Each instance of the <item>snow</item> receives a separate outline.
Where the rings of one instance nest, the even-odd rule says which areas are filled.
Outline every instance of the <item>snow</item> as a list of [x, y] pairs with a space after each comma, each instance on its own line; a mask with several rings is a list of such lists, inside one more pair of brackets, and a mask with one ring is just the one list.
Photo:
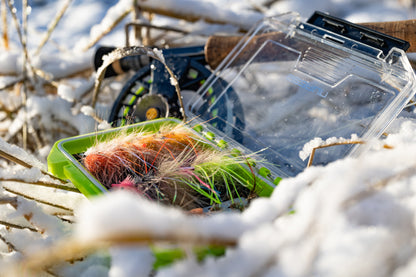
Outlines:
[[327, 146], [332, 144], [343, 143], [347, 143], [360, 142], [360, 141], [359, 137], [355, 134], [353, 134], [350, 139], [341, 138], [337, 138], [333, 137], [329, 138], [324, 141], [320, 138], [316, 138], [311, 141], [310, 141], [304, 145], [303, 149], [299, 152], [299, 157], [303, 160], [307, 159], [315, 148]]
[[73, 78], [75, 79], [69, 81], [69, 82], [62, 84], [59, 85], [57, 89], [57, 94], [63, 99], [68, 101], [69, 102], [74, 102], [82, 97], [82, 95], [86, 93], [86, 89], [87, 90], [93, 86], [93, 80], [89, 81], [88, 80], [86, 81], [82, 79], [77, 79]]
[[[19, 159], [23, 161], [27, 164], [35, 168], [40, 169], [46, 171], [46, 166], [38, 159], [36, 157], [25, 151], [21, 148], [15, 145], [10, 144], [5, 141], [1, 139], [0, 140], [0, 151], [4, 152], [6, 154], [14, 156]], [[33, 172], [37, 173], [36, 169], [34, 169]]]
[[90, 116], [94, 116], [95, 114], [95, 113], [94, 109], [90, 106], [82, 106], [80, 111], [84, 114]]
[[79, 133], [85, 133], [93, 131], [95, 122], [92, 118], [83, 114], [73, 114], [71, 107], [71, 103], [61, 98], [51, 96], [43, 97], [37, 96], [33, 96], [28, 99], [27, 106], [27, 116], [30, 118], [39, 117], [39, 121], [38, 123], [50, 128], [50, 127], [60, 125], [62, 121], [67, 122], [77, 129]]
[[[187, 261], [163, 271], [160, 276], [181, 276], [185, 267], [187, 276], [195, 275], [214, 276], [227, 275], [244, 276], [253, 276], [260, 269], [264, 270], [264, 276], [363, 276], [390, 276], [389, 261], [394, 261], [398, 264], [405, 264], [410, 261], [415, 249], [413, 243], [409, 244], [414, 235], [414, 205], [409, 206], [415, 196], [413, 189], [415, 178], [392, 181], [381, 188], [374, 189], [374, 185], [386, 178], [411, 166], [416, 162], [414, 158], [398, 163], [403, 152], [414, 150], [404, 145], [394, 145], [398, 149], [377, 151], [359, 159], [347, 159], [333, 163], [325, 168], [310, 168], [295, 178], [282, 180], [270, 199], [256, 199], [243, 216], [256, 210], [256, 201], [276, 203], [282, 201], [286, 207], [270, 209], [261, 209], [261, 214], [269, 214], [274, 216], [263, 222], [259, 222], [241, 236], [238, 247], [216, 262], [210, 261], [200, 265], [189, 265]], [[296, 193], [286, 193], [285, 189], [292, 191], [297, 184], [302, 186]], [[287, 213], [293, 207], [294, 214]]]
[[112, 261], [112, 266], [109, 272], [109, 277], [137, 276], [149, 276], [152, 269], [152, 265], [154, 261], [154, 257], [152, 253], [149, 248], [127, 247], [119, 248], [112, 248], [110, 251], [113, 258]]
[[[118, 191], [99, 198], [85, 206], [78, 212], [81, 215], [76, 230], [76, 235], [82, 240], [86, 241], [103, 238], [113, 235], [141, 233], [146, 234], [151, 234], [155, 236], [165, 236], [172, 233], [181, 238], [185, 238], [191, 240], [216, 236], [226, 239], [237, 238], [246, 227], [246, 224], [253, 224], [249, 221], [239, 220], [240, 214], [236, 213], [219, 214], [212, 217], [204, 218], [188, 216], [181, 210], [159, 205], [156, 203], [138, 197], [137, 195], [123, 191]], [[227, 230], [228, 223], [234, 223], [233, 228]], [[104, 216], [107, 214], [112, 214], [112, 217]], [[110, 205], [107, 203], [115, 203]]]
[[[44, 91], [29, 95], [25, 109], [19, 110], [11, 120], [2, 122], [1, 129], [0, 150], [21, 159], [34, 168], [27, 169], [1, 162], [0, 179], [9, 179], [0, 183], [0, 197], [13, 195], [6, 188], [29, 194], [38, 199], [53, 201], [74, 210], [74, 225], [59, 219], [41, 204], [18, 195], [17, 207], [0, 204], [0, 220], [6, 219], [17, 224], [39, 228], [43, 233], [0, 226], [0, 235], [26, 255], [65, 240], [70, 237], [82, 242], [98, 241], [112, 236], [138, 234], [150, 235], [154, 238], [174, 238], [180, 243], [164, 246], [184, 248], [188, 255], [183, 259], [154, 272], [155, 276], [387, 276], [401, 277], [416, 276], [416, 154], [416, 122], [414, 112], [403, 112], [386, 131], [390, 134], [384, 139], [372, 142], [368, 152], [356, 158], [345, 158], [324, 166], [310, 167], [295, 177], [282, 180], [269, 198], [254, 199], [245, 211], [215, 213], [209, 216], [195, 216], [176, 208], [161, 206], [125, 191], [113, 192], [87, 201], [81, 194], [27, 186], [23, 183], [43, 181], [58, 182], [43, 174], [46, 169], [44, 159], [53, 142], [60, 138], [112, 127], [104, 119], [98, 126], [93, 117], [109, 107], [99, 103], [94, 109], [86, 96], [93, 88], [94, 78], [70, 77], [91, 67], [94, 47], [84, 52], [80, 50], [96, 39], [118, 18], [131, 8], [131, 0], [95, 1], [73, 1], [40, 55], [31, 60], [34, 67], [43, 70], [50, 80], [57, 81], [56, 93], [49, 94]], [[251, 8], [254, 1], [224, 0], [154, 0], [140, 2], [148, 8], [170, 10], [179, 14], [189, 12], [217, 23], [212, 24], [199, 20], [192, 24], [164, 16], [155, 15], [154, 24], [180, 26], [197, 35], [219, 32], [235, 32], [240, 28], [249, 28], [262, 17], [260, 12]], [[297, 10], [304, 19], [317, 9], [356, 22], [364, 22], [409, 19], [415, 16], [413, 1], [383, 0], [352, 1], [342, 0], [278, 0], [268, 8], [260, 5], [270, 2], [265, 0], [255, 2], [269, 15]], [[62, 276], [150, 276], [155, 259], [148, 245], [113, 245], [104, 258], [94, 254], [79, 262], [68, 264], [59, 270]], [[29, 53], [34, 52], [50, 21], [65, 1], [33, 1], [29, 18]], [[14, 27], [10, 23], [9, 30], [11, 49], [0, 51], [0, 87], [22, 75], [21, 48]], [[194, 244], [203, 243], [212, 239], [237, 242], [235, 247], [228, 247], [224, 256], [197, 261], [190, 247]], [[36, 151], [24, 150], [15, 143], [26, 119], [48, 135], [39, 139], [47, 145]], [[354, 137], [347, 138], [314, 139], [305, 145], [299, 156], [305, 160], [314, 148], [328, 144], [358, 140]], [[19, 251], [8, 252], [7, 246], [0, 240], [0, 272], [20, 259]], [[22, 103], [21, 94], [0, 90], [1, 105], [15, 111]], [[100, 44], [123, 46], [125, 38], [122, 24], [102, 38]], [[156, 49], [148, 53], [164, 61], [160, 51]], [[318, 116], [327, 117], [322, 111], [314, 110]], [[16, 1], [17, 11], [21, 11], [21, 1]], [[62, 129], [66, 130], [58, 136], [53, 133]], [[105, 83], [102, 90], [112, 90]], [[224, 21], [229, 21], [227, 25], [219, 25]], [[108, 64], [113, 57], [107, 57]]]
[[[107, 31], [113, 22], [117, 20], [130, 10], [131, 10], [132, 0], [120, 0], [117, 4], [113, 6], [107, 11], [105, 16], [100, 23], [95, 25], [91, 27], [90, 36], [90, 40], [93, 41], [97, 40], [101, 35], [102, 33]], [[81, 50], [87, 48], [89, 44], [89, 40], [88, 42], [81, 40], [75, 47], [76, 50]]]

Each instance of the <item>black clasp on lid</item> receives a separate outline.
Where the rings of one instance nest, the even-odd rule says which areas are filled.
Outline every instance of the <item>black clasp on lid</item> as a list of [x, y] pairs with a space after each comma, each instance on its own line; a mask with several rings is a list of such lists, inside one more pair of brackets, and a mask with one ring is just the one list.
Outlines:
[[410, 47], [410, 43], [401, 39], [396, 38], [371, 29], [361, 25], [355, 24], [345, 20], [326, 14], [322, 12], [317, 11], [307, 20], [307, 24], [308, 23], [340, 35], [344, 37], [348, 38], [352, 40], [358, 41], [364, 44], [381, 50], [386, 57], [390, 50], [394, 47], [401, 49], [405, 51]]

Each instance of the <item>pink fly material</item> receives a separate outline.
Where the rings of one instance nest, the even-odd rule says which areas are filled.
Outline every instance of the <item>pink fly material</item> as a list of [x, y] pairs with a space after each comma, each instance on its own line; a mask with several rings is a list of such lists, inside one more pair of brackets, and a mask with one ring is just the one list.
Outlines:
[[118, 189], [123, 189], [136, 192], [146, 198], [166, 204], [179, 206], [185, 209], [192, 209], [209, 206], [214, 198], [219, 201], [228, 200], [234, 197], [246, 197], [251, 191], [242, 186], [237, 192], [235, 184], [232, 191], [228, 186], [233, 183], [235, 178], [228, 174], [221, 165], [229, 166], [234, 163], [241, 163], [241, 161], [215, 149], [200, 140], [193, 132], [182, 126], [161, 128], [158, 133], [144, 133], [138, 132], [131, 134], [118, 136], [110, 140], [96, 144], [85, 152], [81, 162], [91, 174], [106, 187], [111, 190]]

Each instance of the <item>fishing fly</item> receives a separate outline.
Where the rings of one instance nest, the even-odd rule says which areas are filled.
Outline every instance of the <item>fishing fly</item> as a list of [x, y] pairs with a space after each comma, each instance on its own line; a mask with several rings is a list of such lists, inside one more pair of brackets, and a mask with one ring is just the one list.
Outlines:
[[127, 134], [119, 133], [112, 139], [97, 143], [86, 150], [81, 159], [84, 166], [97, 180], [109, 190], [124, 189], [133, 191], [146, 198], [167, 204], [179, 206], [185, 209], [203, 208], [215, 204], [220, 204], [225, 201], [237, 202], [249, 197], [251, 190], [248, 185], [244, 183], [239, 175], [241, 166], [247, 163], [246, 159], [240, 156], [232, 155], [229, 151], [219, 150], [211, 146], [190, 129], [181, 124], [174, 127], [170, 126], [162, 126], [157, 133], [151, 133], [141, 130]]

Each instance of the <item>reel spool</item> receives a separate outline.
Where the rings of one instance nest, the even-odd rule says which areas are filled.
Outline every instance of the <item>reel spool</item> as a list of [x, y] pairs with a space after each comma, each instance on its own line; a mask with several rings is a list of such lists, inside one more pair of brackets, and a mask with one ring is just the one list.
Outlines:
[[[173, 72], [177, 78], [184, 104], [185, 114], [189, 116], [196, 116], [237, 141], [242, 141], [240, 132], [245, 127], [243, 107], [236, 93], [231, 86], [223, 93], [228, 84], [224, 81], [219, 82], [216, 86], [209, 89], [205, 92], [199, 94], [198, 90], [212, 73], [206, 66], [203, 46], [197, 47], [174, 48], [163, 50], [163, 54], [166, 63]], [[182, 118], [179, 102], [175, 89], [170, 80], [170, 76], [162, 63], [156, 60], [141, 56], [134, 56], [121, 59], [118, 66], [107, 69], [106, 78], [120, 73], [120, 69], [124, 72], [131, 70], [137, 71], [124, 85], [114, 103], [108, 120], [114, 127], [127, 125], [152, 119], [168, 117]], [[96, 69], [100, 66], [102, 56], [112, 51], [115, 48], [102, 47], [97, 50], [95, 60]]]

